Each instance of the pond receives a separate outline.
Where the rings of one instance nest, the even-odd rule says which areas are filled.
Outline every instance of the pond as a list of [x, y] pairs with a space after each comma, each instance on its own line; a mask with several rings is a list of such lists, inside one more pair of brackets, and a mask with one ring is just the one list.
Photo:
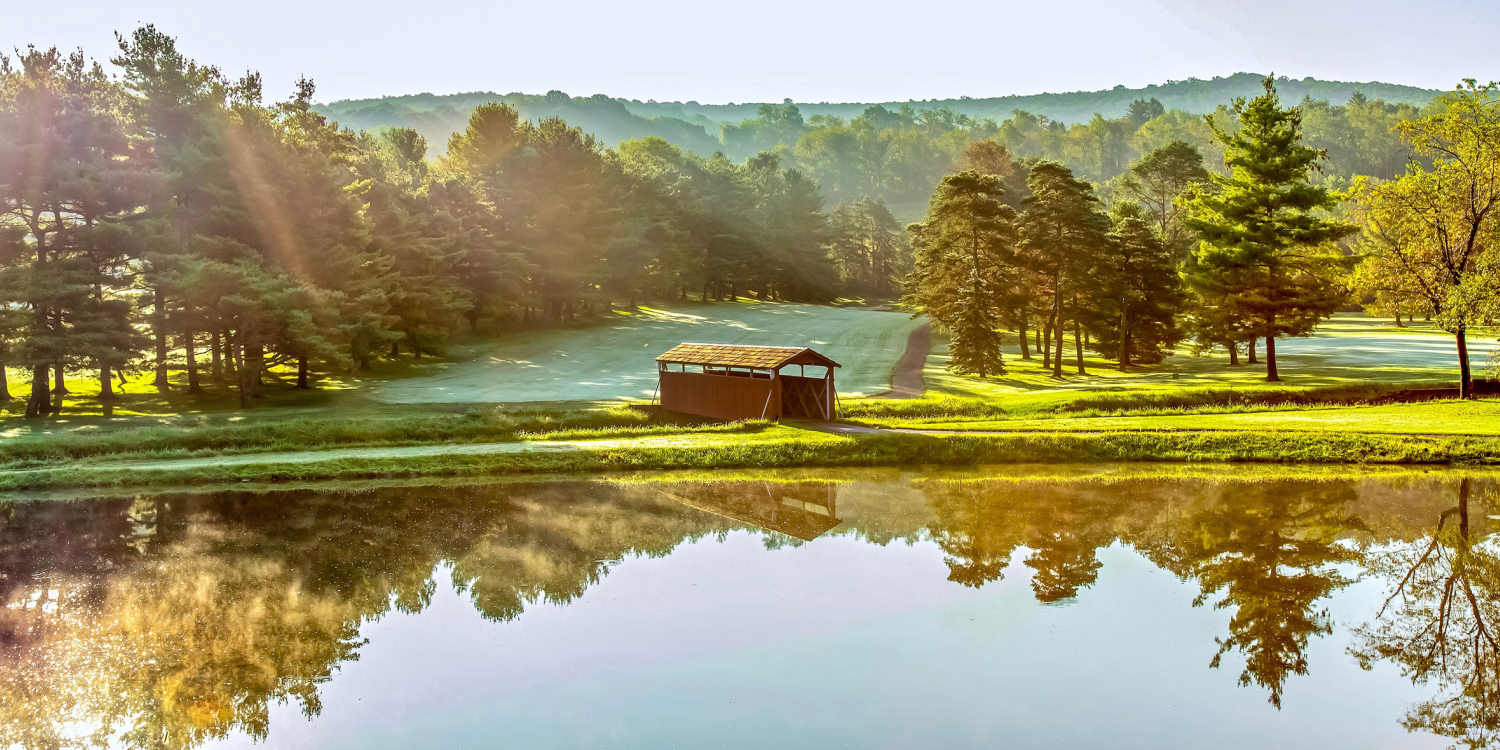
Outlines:
[[883, 470], [751, 478], [551, 481], [169, 494], [0, 504], [0, 744], [11, 746], [242, 747], [918, 747], [1490, 747], [1500, 719], [1500, 547], [1496, 541], [1500, 483], [1494, 475], [1430, 472], [1285, 476], [1247, 471], [1156, 477], [1127, 470], [1021, 478], [1010, 468], [983, 472], [925, 474]]

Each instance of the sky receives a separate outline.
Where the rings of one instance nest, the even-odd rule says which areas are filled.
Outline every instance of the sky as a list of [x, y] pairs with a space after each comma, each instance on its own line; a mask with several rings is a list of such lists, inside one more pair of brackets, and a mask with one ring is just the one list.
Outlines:
[[264, 75], [267, 97], [285, 97], [302, 74], [317, 81], [319, 101], [422, 92], [451, 93], [464, 91], [601, 93], [635, 99], [694, 100], [706, 103], [758, 101], [870, 101], [989, 96], [1129, 87], [1245, 71], [1362, 82], [1375, 80], [1450, 89], [1462, 78], [1500, 79], [1500, 3], [1493, 0], [1429, 0], [1425, 2], [1284, 0], [954, 0], [831, 2], [815, 0], [562, 0], [413, 2], [409, 0], [216, 2], [212, 0], [71, 0], [63, 13], [38, 12], [34, 4], [0, 2], [0, 50], [53, 45], [105, 59], [115, 51], [113, 34], [150, 22], [176, 37], [185, 54], [234, 74], [256, 69]]

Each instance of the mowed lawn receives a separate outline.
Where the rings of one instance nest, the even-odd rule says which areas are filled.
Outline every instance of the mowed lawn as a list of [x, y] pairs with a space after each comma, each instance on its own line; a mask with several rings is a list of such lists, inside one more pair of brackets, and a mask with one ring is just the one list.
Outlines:
[[[1282, 381], [1274, 383], [1265, 382], [1264, 363], [1230, 367], [1222, 350], [1196, 357], [1186, 345], [1161, 363], [1120, 372], [1115, 363], [1085, 353], [1086, 376], [1076, 373], [1073, 342], [1068, 338], [1061, 380], [1041, 368], [1040, 356], [1034, 352], [1032, 361], [1021, 360], [1013, 336], [1007, 336], [1007, 375], [983, 379], [953, 375], [947, 370], [948, 358], [945, 344], [935, 343], [924, 372], [929, 395], [980, 398], [1007, 407], [1007, 411], [1023, 412], [1081, 398], [1106, 394], [1162, 393], [1192, 389], [1232, 389], [1238, 391], [1315, 389], [1382, 384], [1456, 384], [1458, 368], [1453, 337], [1431, 326], [1413, 325], [1397, 329], [1390, 320], [1343, 313], [1322, 324], [1312, 337], [1278, 339], [1278, 365]], [[1476, 376], [1486, 375], [1497, 347], [1495, 332], [1489, 331], [1469, 337], [1470, 360]]]
[[1365, 406], [1336, 406], [1219, 413], [1208, 411], [1188, 414], [1099, 416], [971, 420], [907, 420], [900, 425], [903, 429], [986, 432], [1088, 432], [1199, 431], [1327, 432], [1381, 434], [1500, 436], [1500, 400], [1485, 399], [1474, 401], [1446, 400], [1420, 403]]
[[839, 392], [849, 396], [877, 394], [889, 389], [893, 367], [904, 351], [909, 334], [924, 322], [899, 312], [795, 304], [740, 302], [697, 304], [617, 312], [615, 321], [576, 328], [518, 332], [486, 343], [482, 354], [473, 360], [453, 364], [434, 374], [384, 382], [374, 387], [372, 397], [385, 403], [478, 403], [636, 399], [650, 399], [656, 385], [656, 356], [682, 342], [733, 344], [810, 346], [844, 365], [834, 373]]

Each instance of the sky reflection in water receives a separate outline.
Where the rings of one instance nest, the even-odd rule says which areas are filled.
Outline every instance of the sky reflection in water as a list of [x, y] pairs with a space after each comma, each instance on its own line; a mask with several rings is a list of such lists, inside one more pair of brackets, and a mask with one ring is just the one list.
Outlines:
[[1212, 479], [1047, 481], [951, 480], [873, 471], [838, 481], [542, 482], [460, 487], [183, 495], [0, 505], [0, 744], [22, 745], [396, 747], [412, 745], [550, 747], [1045, 747], [1331, 747], [1489, 747], [1500, 712], [1500, 559], [1488, 535], [1500, 488], [1493, 478], [1452, 474], [1264, 482]]

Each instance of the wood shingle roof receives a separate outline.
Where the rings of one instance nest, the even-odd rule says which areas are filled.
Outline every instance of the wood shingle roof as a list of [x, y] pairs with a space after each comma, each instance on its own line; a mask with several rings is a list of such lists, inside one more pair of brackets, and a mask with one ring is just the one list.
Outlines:
[[801, 364], [834, 367], [840, 366], [837, 362], [806, 347], [793, 347], [684, 343], [676, 346], [656, 358], [658, 362], [678, 364], [765, 369], [776, 369], [789, 364]]

